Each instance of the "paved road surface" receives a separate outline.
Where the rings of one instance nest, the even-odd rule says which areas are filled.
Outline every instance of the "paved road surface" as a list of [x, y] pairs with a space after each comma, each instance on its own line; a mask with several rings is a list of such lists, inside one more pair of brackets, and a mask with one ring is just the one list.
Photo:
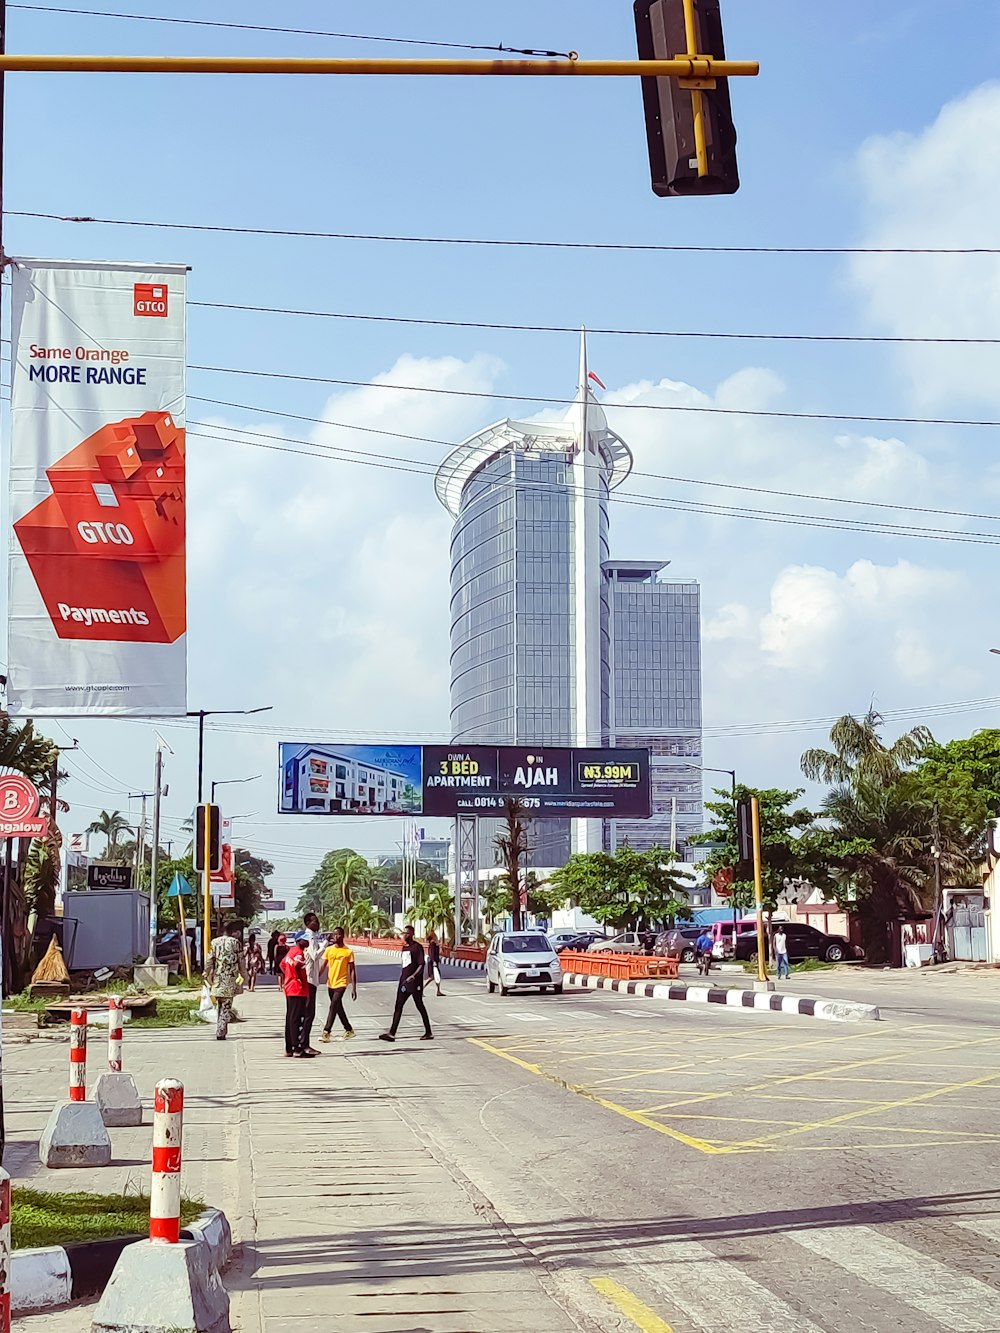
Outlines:
[[[251, 1246], [232, 1283], [239, 1326], [246, 1333], [362, 1329], [369, 1333], [636, 1330], [652, 1333], [835, 1333], [904, 1327], [912, 1333], [1000, 1331], [1000, 1098], [1000, 1007], [991, 997], [934, 987], [929, 1022], [918, 1012], [880, 1024], [848, 1025], [638, 1000], [606, 992], [490, 997], [479, 974], [446, 970], [446, 998], [429, 997], [437, 1040], [420, 1044], [417, 1018], [406, 1018], [395, 1047], [376, 1040], [390, 1009], [397, 966], [366, 954], [353, 1043], [333, 1043], [313, 1062], [285, 1061], [279, 1036], [280, 996], [267, 990], [239, 1001], [248, 1019], [221, 1050], [206, 1034], [148, 1034], [175, 1062], [217, 1069], [219, 1109], [239, 1121], [230, 1190]], [[56, 1324], [67, 1315], [23, 1321], [27, 1330], [85, 1328], [79, 1311], [74, 1324]]]

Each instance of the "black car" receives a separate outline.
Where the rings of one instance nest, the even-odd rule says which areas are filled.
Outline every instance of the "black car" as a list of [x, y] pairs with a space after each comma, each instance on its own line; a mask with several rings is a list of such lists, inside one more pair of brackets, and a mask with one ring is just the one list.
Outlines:
[[682, 962], [689, 963], [695, 961], [696, 956], [695, 943], [704, 930], [700, 926], [685, 926], [662, 932], [657, 938], [652, 952], [655, 956], [679, 958]]
[[557, 954], [567, 950], [578, 952], [585, 952], [595, 940], [601, 940], [605, 938], [601, 933], [594, 931], [585, 931], [559, 945], [555, 950]]
[[[863, 957], [863, 951], [852, 945], [845, 937], [823, 933], [810, 925], [782, 922], [781, 927], [786, 937], [789, 961], [798, 962], [812, 958], [834, 963], [853, 958]], [[737, 936], [735, 958], [739, 961], [753, 961], [757, 955], [757, 936], [751, 932]]]

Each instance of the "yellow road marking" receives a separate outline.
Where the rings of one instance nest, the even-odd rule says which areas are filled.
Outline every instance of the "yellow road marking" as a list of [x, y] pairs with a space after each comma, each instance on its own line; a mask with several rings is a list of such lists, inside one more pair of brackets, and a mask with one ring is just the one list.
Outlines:
[[798, 1129], [782, 1131], [778, 1133], [761, 1137], [740, 1146], [764, 1144], [812, 1130], [829, 1128], [847, 1121], [881, 1112], [886, 1112], [934, 1099], [952, 1091], [959, 1091], [969, 1087], [980, 1086], [1000, 1079], [1000, 1073], [995, 1073], [976, 1080], [952, 1084], [933, 1091], [919, 1094], [893, 1102], [885, 1102], [865, 1110], [849, 1112], [825, 1120], [804, 1124]]
[[514, 1055], [479, 1038], [469, 1037], [469, 1042], [569, 1091], [585, 1098], [600, 1106], [706, 1154], [724, 1154], [731, 1150], [727, 1147], [718, 1146], [706, 1140], [693, 1137], [655, 1121], [635, 1111], [630, 1110], [590, 1092], [587, 1088], [571, 1084]]
[[673, 1333], [672, 1328], [631, 1292], [610, 1279], [600, 1278], [590, 1280], [593, 1287], [610, 1301], [643, 1333]]

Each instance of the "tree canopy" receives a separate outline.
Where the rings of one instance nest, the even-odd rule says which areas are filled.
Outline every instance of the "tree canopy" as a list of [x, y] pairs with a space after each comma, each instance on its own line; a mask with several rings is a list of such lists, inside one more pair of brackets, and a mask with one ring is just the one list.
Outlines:
[[552, 904], [571, 900], [585, 913], [602, 923], [620, 928], [664, 925], [679, 917], [690, 918], [687, 888], [677, 870], [675, 853], [657, 847], [643, 852], [623, 845], [612, 854], [603, 852], [572, 855], [566, 865], [550, 875], [548, 899]]

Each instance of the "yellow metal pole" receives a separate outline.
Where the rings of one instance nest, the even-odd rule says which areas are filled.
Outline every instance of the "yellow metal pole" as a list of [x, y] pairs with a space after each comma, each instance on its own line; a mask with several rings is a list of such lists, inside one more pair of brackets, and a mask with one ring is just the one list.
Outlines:
[[208, 802], [204, 804], [203, 850], [203, 965], [207, 961], [208, 953], [211, 943], [211, 880], [210, 857], [211, 819], [211, 806]]
[[[703, 178], [709, 175], [708, 153], [705, 131], [704, 100], [702, 92], [698, 89], [691, 89], [695, 145], [699, 177]], [[693, 57], [698, 55], [699, 37], [693, 0], [683, 0], [686, 42], [688, 56]]]
[[186, 932], [186, 924], [183, 903], [183, 893], [178, 893], [178, 905], [180, 928], [180, 937], [181, 951], [185, 969], [187, 982], [191, 982], [191, 972], [190, 957]]
[[68, 72], [304, 75], [473, 76], [676, 77], [695, 78], [757, 76], [760, 62], [680, 57], [654, 61], [620, 60], [429, 60], [332, 58], [141, 56], [28, 54], [1, 54], [0, 71], [19, 72]]
[[768, 980], [764, 942], [764, 925], [763, 914], [761, 846], [759, 806], [757, 796], [752, 796], [751, 801], [756, 920], [758, 966], [758, 980], [764, 983]]

